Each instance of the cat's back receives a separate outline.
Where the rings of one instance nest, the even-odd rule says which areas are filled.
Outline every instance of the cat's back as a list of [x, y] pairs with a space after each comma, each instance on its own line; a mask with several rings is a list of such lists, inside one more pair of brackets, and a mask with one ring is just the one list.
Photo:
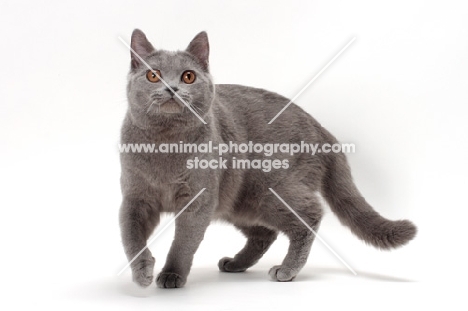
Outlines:
[[247, 129], [251, 134], [256, 133], [259, 138], [273, 137], [287, 141], [296, 140], [296, 138], [317, 140], [317, 138], [326, 134], [321, 131], [321, 125], [303, 109], [292, 103], [276, 118], [272, 124], [268, 124], [291, 100], [279, 94], [263, 89], [231, 84], [216, 84], [217, 104], [219, 113], [218, 117], [225, 117], [234, 119], [235, 123]]
[[232, 84], [216, 84], [216, 93], [221, 102], [225, 104], [229, 104], [230, 106], [249, 109], [256, 109], [260, 108], [267, 109], [272, 109], [286, 105], [289, 101], [287, 98], [279, 94], [264, 89]]

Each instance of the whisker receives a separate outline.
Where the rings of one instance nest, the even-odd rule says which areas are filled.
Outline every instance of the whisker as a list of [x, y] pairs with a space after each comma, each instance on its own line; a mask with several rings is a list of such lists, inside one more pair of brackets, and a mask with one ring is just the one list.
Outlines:
[[147, 109], [146, 114], [146, 115], [150, 112], [151, 108], [155, 102], [155, 100], [153, 100], [150, 98], [146, 104], [147, 105], [151, 100], [151, 103]]
[[195, 108], [193, 109], [196, 110], [199, 114], [203, 114], [204, 112], [200, 107], [195, 105], [195, 103], [194, 105], [192, 102], [191, 107]]
[[190, 103], [189, 105], [190, 107], [191, 108], [198, 113], [200, 113], [199, 110], [199, 108]]

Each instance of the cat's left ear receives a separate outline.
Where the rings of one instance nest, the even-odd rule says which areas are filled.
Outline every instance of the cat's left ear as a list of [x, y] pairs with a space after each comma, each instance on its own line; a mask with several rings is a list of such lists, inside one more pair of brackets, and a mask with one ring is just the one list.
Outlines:
[[186, 50], [188, 52], [194, 56], [195, 56], [198, 61], [205, 71], [208, 71], [209, 63], [209, 43], [207, 34], [204, 30], [197, 35], [195, 37], [190, 43]]

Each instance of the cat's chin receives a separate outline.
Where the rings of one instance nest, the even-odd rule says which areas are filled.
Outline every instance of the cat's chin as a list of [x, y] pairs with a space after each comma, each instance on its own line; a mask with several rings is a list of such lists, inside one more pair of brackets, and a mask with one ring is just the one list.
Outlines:
[[183, 113], [184, 109], [184, 107], [183, 107], [173, 99], [170, 99], [159, 106], [159, 113], [176, 114]]

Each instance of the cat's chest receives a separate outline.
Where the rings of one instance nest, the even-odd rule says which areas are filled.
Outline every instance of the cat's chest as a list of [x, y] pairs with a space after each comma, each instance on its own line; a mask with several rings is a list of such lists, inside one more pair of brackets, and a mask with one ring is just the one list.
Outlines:
[[176, 208], [182, 206], [192, 195], [193, 182], [191, 177], [192, 172], [186, 168], [186, 158], [179, 155], [152, 155], [146, 154], [144, 155], [135, 155], [126, 161], [126, 173], [127, 178], [125, 178], [129, 192], [133, 193], [139, 197], [143, 197], [152, 200], [157, 200], [165, 211], [172, 212]]
[[187, 182], [187, 180], [189, 173], [187, 169], [187, 160], [190, 158], [186, 155], [180, 154], [144, 154], [133, 162], [146, 177], [148, 180], [152, 180], [156, 183], [178, 183]]

